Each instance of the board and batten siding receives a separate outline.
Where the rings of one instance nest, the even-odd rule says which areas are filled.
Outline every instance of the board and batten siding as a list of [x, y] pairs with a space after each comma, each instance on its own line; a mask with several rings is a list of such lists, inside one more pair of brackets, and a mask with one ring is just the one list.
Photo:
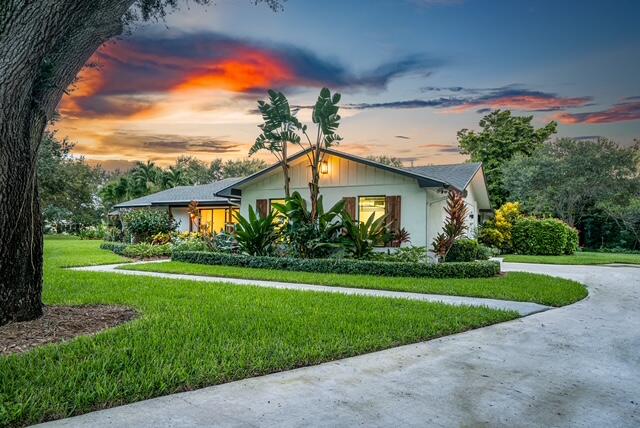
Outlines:
[[[358, 203], [357, 196], [401, 196], [401, 226], [410, 233], [412, 245], [423, 246], [427, 245], [427, 215], [426, 192], [414, 179], [336, 156], [326, 155], [325, 159], [328, 163], [328, 174], [320, 174], [320, 192], [323, 197], [323, 204], [326, 210], [345, 197], [355, 197], [356, 211]], [[277, 169], [268, 175], [246, 184], [242, 189], [241, 214], [244, 216], [248, 215], [248, 206], [252, 205], [255, 209], [257, 199], [280, 199], [284, 197], [282, 169]], [[290, 165], [290, 192], [298, 191], [308, 201], [310, 196], [308, 184], [312, 175], [307, 160], [304, 156]]]

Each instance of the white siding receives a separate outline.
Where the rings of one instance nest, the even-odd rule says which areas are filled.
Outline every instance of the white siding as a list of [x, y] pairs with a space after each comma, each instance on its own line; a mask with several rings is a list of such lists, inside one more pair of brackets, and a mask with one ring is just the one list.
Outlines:
[[[326, 159], [329, 165], [329, 174], [321, 175], [320, 190], [326, 210], [344, 197], [371, 196], [369, 195], [401, 196], [401, 225], [411, 234], [411, 245], [423, 246], [427, 245], [427, 230], [426, 194], [425, 189], [419, 187], [416, 180], [339, 157], [326, 155]], [[254, 207], [257, 199], [281, 199], [284, 195], [282, 171], [278, 171], [248, 184], [242, 188], [241, 214], [247, 216], [249, 204]], [[297, 191], [309, 201], [309, 193], [308, 184], [310, 180], [310, 170], [307, 159], [302, 158], [290, 166], [291, 192]]]
[[177, 230], [180, 232], [189, 232], [189, 218], [188, 209], [185, 207], [172, 207], [171, 212], [174, 218], [178, 222], [178, 226]]

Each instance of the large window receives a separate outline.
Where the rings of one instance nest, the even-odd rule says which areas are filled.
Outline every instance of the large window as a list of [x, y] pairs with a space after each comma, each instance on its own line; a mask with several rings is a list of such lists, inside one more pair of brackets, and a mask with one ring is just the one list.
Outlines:
[[218, 233], [226, 231], [229, 233], [237, 222], [235, 218], [234, 214], [238, 212], [238, 208], [232, 207], [225, 207], [223, 208], [202, 208], [199, 210], [200, 214], [199, 224], [196, 224], [197, 220], [192, 224], [191, 230], [195, 232], [198, 231], [205, 233]]
[[375, 218], [382, 218], [385, 214], [385, 208], [386, 203], [385, 196], [358, 196], [358, 220], [362, 222], [366, 222], [373, 213]]

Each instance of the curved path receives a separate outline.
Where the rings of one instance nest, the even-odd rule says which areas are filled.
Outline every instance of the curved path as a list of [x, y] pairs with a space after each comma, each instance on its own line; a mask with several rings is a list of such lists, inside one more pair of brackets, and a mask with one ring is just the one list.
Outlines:
[[83, 266], [69, 269], [81, 271], [105, 272], [137, 276], [145, 276], [181, 280], [187, 280], [203, 282], [232, 284], [234, 285], [296, 290], [303, 291], [326, 292], [353, 295], [394, 298], [443, 303], [453, 305], [480, 306], [494, 309], [515, 311], [524, 316], [551, 309], [547, 306], [530, 302], [521, 302], [493, 299], [406, 292], [318, 285], [250, 279], [243, 279], [223, 277], [143, 271], [120, 269], [135, 264], [160, 263], [167, 260], [160, 260], [156, 261], [147, 261], [106, 265]]
[[547, 426], [622, 427], [640, 426], [640, 268], [614, 267], [531, 265], [504, 263], [505, 270], [518, 270], [551, 274], [580, 281], [589, 286], [590, 296], [581, 302], [516, 320], [430, 341], [300, 369], [158, 398], [50, 423], [51, 426], [135, 427], [203, 426], [388, 426]]

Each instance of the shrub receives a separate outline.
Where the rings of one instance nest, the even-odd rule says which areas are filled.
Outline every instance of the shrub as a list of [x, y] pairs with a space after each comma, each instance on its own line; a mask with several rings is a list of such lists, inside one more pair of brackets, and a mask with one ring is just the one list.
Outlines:
[[119, 242], [123, 242], [124, 235], [122, 231], [119, 227], [109, 226], [106, 230], [104, 238], [105, 241]]
[[213, 265], [220, 265], [283, 270], [313, 272], [386, 276], [449, 278], [464, 278], [491, 277], [498, 274], [500, 268], [498, 262], [488, 261], [483, 261], [452, 263], [396, 263], [347, 259], [300, 259], [288, 257], [274, 257], [239, 255], [233, 255], [216, 252], [174, 252], [172, 259], [176, 261]]
[[100, 246], [100, 248], [106, 250], [114, 252], [114, 253], [119, 255], [123, 255], [124, 249], [129, 246], [128, 245], [124, 243], [116, 242], [103, 242]]
[[175, 221], [166, 210], [152, 209], [137, 209], [127, 213], [122, 216], [122, 220], [125, 226], [126, 230], [132, 234], [134, 238], [134, 242], [150, 242], [153, 236], [160, 233], [170, 233], [176, 230], [177, 225]]
[[480, 242], [491, 247], [497, 248], [504, 252], [508, 252], [512, 250], [512, 229], [514, 225], [523, 216], [519, 202], [507, 202], [500, 207], [495, 213], [495, 217], [482, 225], [480, 229], [478, 238]]
[[78, 235], [81, 240], [100, 240], [105, 239], [107, 231], [106, 227], [101, 224], [96, 226], [89, 226], [84, 228], [79, 231]]
[[480, 244], [477, 240], [469, 239], [460, 239], [455, 241], [446, 258], [446, 262], [464, 262], [478, 260], [487, 260], [491, 255], [490, 249]]
[[577, 231], [558, 219], [538, 219], [531, 217], [525, 217], [518, 220], [515, 224], [512, 230], [512, 239], [514, 252], [518, 254], [535, 255], [550, 255], [573, 254], [577, 248]]
[[427, 251], [426, 247], [409, 246], [411, 247], [401, 247], [394, 251], [390, 251], [382, 253], [373, 253], [371, 259], [374, 260], [390, 262], [421, 263], [425, 263], [428, 261], [427, 256]]
[[155, 245], [150, 244], [146, 243], [135, 244], [126, 246], [123, 251], [122, 255], [133, 258], [148, 258], [163, 257], [170, 256], [172, 252], [172, 248], [171, 244]]
[[567, 242], [564, 249], [564, 254], [571, 255], [576, 253], [579, 247], [579, 234], [577, 229], [566, 225], [568, 230], [567, 231]]

